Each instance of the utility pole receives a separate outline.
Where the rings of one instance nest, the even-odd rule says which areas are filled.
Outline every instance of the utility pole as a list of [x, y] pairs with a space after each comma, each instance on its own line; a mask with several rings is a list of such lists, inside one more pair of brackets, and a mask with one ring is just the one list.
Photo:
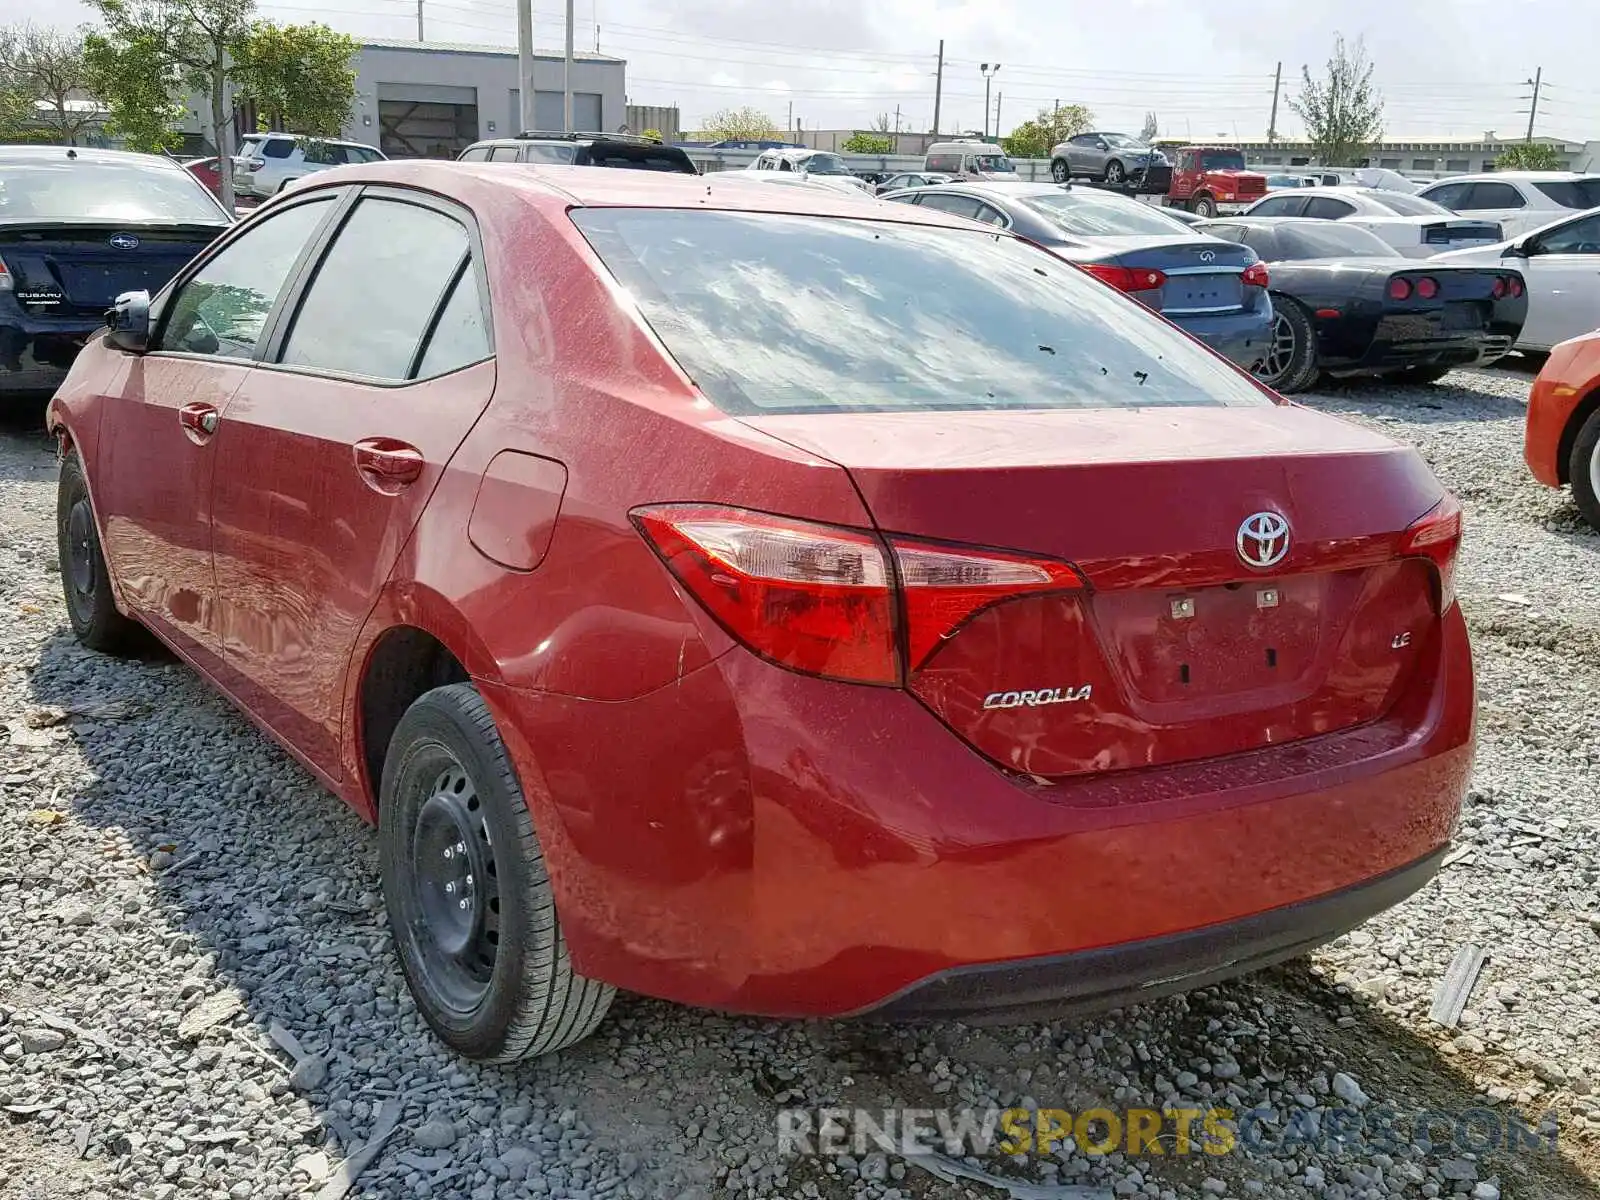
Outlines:
[[1527, 130], [1525, 141], [1531, 142], [1533, 137], [1538, 104], [1542, 80], [1542, 67], [1538, 67], [1534, 79], [1525, 81], [1533, 88], [1531, 100]]
[[788, 131], [792, 133], [794, 128], [793, 103], [792, 98], [788, 103]]
[[1000, 117], [1003, 104], [1003, 92], [997, 93], [994, 117], [994, 131], [997, 138], [1000, 136], [1001, 122]]
[[532, 0], [517, 0], [519, 99], [521, 131], [532, 131], [537, 128], [533, 74], [533, 31]]
[[901, 115], [901, 106], [897, 104], [895, 112], [895, 133], [898, 137], [900, 131]]
[[1282, 62], [1278, 61], [1275, 73], [1274, 89], [1267, 139], [1269, 144], [1274, 143], [1276, 138], [1276, 117], [1278, 110], [1281, 82]]
[[942, 77], [944, 53], [944, 42], [942, 38], [939, 42], [938, 57], [938, 65], [936, 73], [936, 89], [933, 118], [932, 134], [938, 136], [940, 128], [941, 102], [942, 96]]
[[991, 117], [990, 94], [993, 75], [997, 73], [1002, 65], [998, 63], [992, 64], [986, 63], [980, 64], [980, 70], [985, 80], [985, 91], [984, 124], [983, 135], [986, 140], [989, 135], [989, 122]]
[[417, 26], [417, 39], [420, 44], [424, 41], [424, 0], [417, 0], [416, 12]]
[[574, 58], [574, 0], [566, 0], [566, 37], [563, 86], [564, 96], [564, 132], [569, 133], [574, 132], [572, 73]]

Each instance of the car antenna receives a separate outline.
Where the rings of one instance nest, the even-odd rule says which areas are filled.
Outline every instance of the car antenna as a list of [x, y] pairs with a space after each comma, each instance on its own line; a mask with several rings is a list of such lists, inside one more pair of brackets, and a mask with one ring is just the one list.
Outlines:
[[66, 153], [69, 159], [75, 159], [77, 156], [77, 151], [73, 148], [68, 148]]

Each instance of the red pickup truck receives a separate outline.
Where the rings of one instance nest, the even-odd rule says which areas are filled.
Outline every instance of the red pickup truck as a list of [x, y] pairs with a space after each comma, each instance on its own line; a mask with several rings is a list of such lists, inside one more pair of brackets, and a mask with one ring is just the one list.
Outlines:
[[1203, 217], [1237, 213], [1266, 194], [1265, 174], [1247, 171], [1242, 151], [1236, 148], [1194, 145], [1177, 150], [1170, 185], [1164, 201], [1165, 206], [1185, 208]]

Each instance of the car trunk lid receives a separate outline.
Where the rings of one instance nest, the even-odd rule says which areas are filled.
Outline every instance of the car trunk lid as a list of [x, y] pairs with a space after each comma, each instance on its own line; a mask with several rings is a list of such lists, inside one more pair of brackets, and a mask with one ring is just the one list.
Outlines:
[[[911, 690], [958, 734], [1003, 766], [1044, 778], [1162, 764], [1256, 749], [1376, 720], [1392, 705], [1426, 655], [1438, 620], [1440, 585], [1434, 563], [1401, 554], [1407, 528], [1441, 500], [1441, 489], [1414, 452], [1367, 431], [1290, 406], [1193, 409], [865, 414], [749, 418], [751, 424], [847, 468], [882, 531], [994, 548], [1072, 562], [1083, 578], [1083, 587], [1019, 597], [979, 610], [908, 667]], [[1288, 527], [1285, 554], [1270, 537], [1280, 518]]]
[[80, 223], [44, 222], [0, 225], [0, 256], [11, 273], [15, 298], [29, 311], [55, 315], [100, 316], [122, 292], [141, 290], [155, 292], [226, 227], [222, 224], [212, 225], [87, 222]]

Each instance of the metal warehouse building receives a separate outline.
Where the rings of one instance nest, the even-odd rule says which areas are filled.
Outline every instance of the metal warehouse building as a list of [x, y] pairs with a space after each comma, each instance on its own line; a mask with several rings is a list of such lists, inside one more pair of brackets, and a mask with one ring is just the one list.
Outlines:
[[[451, 158], [475, 140], [519, 131], [521, 124], [517, 53], [512, 49], [485, 45], [368, 39], [363, 42], [353, 65], [357, 73], [355, 102], [342, 134], [345, 139], [378, 146], [387, 156]], [[576, 52], [572, 70], [574, 127], [581, 130], [618, 130], [626, 121], [625, 60], [589, 52]], [[532, 70], [537, 127], [560, 131], [564, 120], [564, 56], [545, 52], [535, 54]], [[190, 97], [185, 129], [204, 138], [209, 136], [208, 107], [201, 96]], [[236, 135], [255, 129], [249, 113], [236, 116]]]

